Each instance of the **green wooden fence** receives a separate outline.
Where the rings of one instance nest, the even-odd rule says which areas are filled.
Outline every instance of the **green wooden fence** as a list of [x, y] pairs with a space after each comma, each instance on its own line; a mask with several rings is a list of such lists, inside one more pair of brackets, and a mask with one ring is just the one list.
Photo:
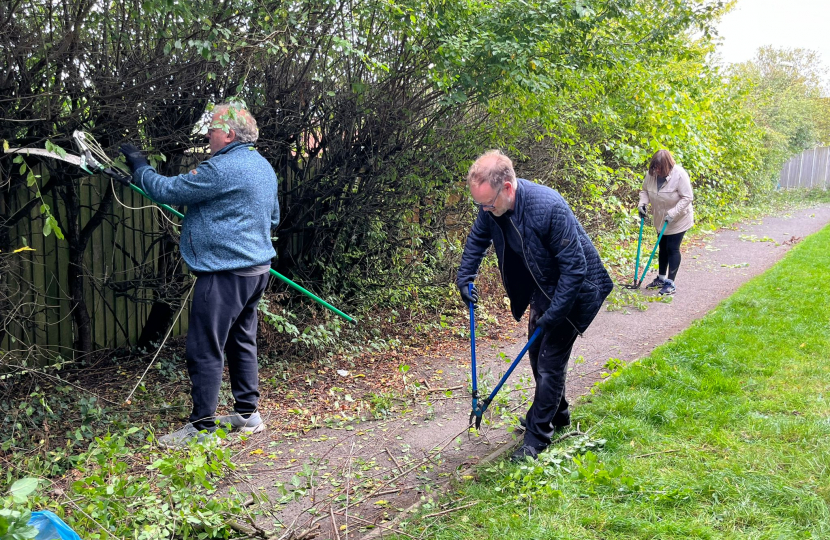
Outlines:
[[[133, 291], [125, 288], [130, 282], [137, 283], [155, 277], [160, 248], [152, 242], [163, 226], [159, 212], [145, 199], [131, 190], [115, 185], [116, 194], [122, 203], [115, 201], [108, 217], [93, 233], [84, 255], [85, 297], [92, 322], [93, 343], [97, 347], [117, 347], [135, 344], [146, 321], [153, 301], [151, 288], [145, 287]], [[32, 321], [24, 326], [14, 325], [7, 328], [7, 334], [0, 345], [0, 350], [11, 351], [35, 344], [71, 358], [74, 337], [67, 277], [69, 254], [67, 242], [58, 240], [54, 234], [43, 237], [43, 223], [39, 204], [31, 209], [29, 219], [21, 219], [11, 230], [12, 246], [16, 249], [27, 244], [35, 251], [26, 251], [11, 257], [12, 267], [6, 279], [15, 302], [34, 315]], [[98, 207], [109, 180], [98, 176], [80, 180], [81, 226], [85, 225]], [[33, 196], [31, 191], [19, 188], [11, 198], [8, 215], [13, 215]], [[44, 195], [44, 200], [59, 216], [60, 223], [67, 223], [63, 201], [53, 201], [51, 195]], [[187, 311], [186, 307], [173, 330], [174, 335], [186, 332]], [[44, 168], [42, 181], [48, 180]]]

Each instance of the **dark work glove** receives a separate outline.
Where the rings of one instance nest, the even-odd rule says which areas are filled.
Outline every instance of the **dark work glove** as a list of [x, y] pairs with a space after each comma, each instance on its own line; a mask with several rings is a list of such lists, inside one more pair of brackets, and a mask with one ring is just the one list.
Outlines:
[[536, 328], [542, 328], [542, 332], [547, 330], [554, 325], [554, 321], [552, 316], [548, 310], [537, 319], [536, 324]]
[[469, 284], [464, 284], [459, 287], [460, 294], [466, 305], [468, 308], [471, 302], [475, 307], [479, 299], [477, 290], [474, 285], [470, 289]]
[[647, 217], [647, 206], [644, 204], [638, 207], [638, 212], [641, 219], [646, 219]]
[[125, 186], [129, 186], [132, 182], [132, 177], [121, 170], [114, 167], [107, 167], [103, 172], [112, 178]]
[[126, 162], [131, 172], [135, 172], [139, 168], [145, 166], [149, 166], [149, 163], [140, 150], [134, 144], [126, 143], [120, 146], [121, 153], [125, 155]]

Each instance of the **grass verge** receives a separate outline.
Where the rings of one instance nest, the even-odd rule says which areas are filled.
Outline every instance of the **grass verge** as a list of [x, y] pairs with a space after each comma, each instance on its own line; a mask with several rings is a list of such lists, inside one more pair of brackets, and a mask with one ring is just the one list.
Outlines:
[[741, 538], [830, 538], [830, 364], [827, 360], [830, 347], [830, 282], [820, 276], [830, 264], [830, 227], [800, 242], [778, 265], [753, 280], [672, 341], [656, 349], [653, 354], [616, 372], [576, 408], [575, 418], [591, 437], [564, 441], [538, 462], [516, 465], [504, 461], [490, 467], [451, 496], [459, 506], [478, 501], [474, 506], [432, 518], [414, 518], [402, 529], [419, 538], [447, 539], [470, 538], [518, 539]]

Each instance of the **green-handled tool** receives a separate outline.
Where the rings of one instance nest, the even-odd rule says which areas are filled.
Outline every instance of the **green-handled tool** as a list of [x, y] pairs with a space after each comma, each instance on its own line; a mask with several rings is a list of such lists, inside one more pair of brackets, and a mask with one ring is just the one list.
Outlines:
[[[80, 155], [69, 154], [64, 151], [58, 152], [36, 148], [9, 148], [4, 151], [8, 153], [24, 154], [42, 156], [66, 161], [79, 167], [90, 175], [102, 173], [125, 185], [165, 210], [182, 219], [185, 218], [183, 214], [170, 206], [156, 201], [140, 188], [132, 183], [130, 175], [115, 166], [105, 166], [100, 159], [106, 159], [105, 154], [89, 135], [81, 131], [75, 131], [72, 137]], [[286, 284], [317, 302], [349, 322], [355, 322], [354, 319], [332, 305], [273, 269], [270, 269], [270, 273]]]

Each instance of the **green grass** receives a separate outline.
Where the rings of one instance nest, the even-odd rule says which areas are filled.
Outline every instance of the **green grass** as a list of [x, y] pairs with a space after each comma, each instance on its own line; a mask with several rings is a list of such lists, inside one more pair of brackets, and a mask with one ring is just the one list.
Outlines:
[[830, 281], [825, 276], [830, 263], [830, 227], [799, 243], [777, 266], [753, 280], [672, 341], [656, 349], [652, 355], [619, 371], [575, 408], [575, 420], [603, 445], [589, 455], [566, 440], [536, 464], [514, 465], [504, 461], [492, 466], [451, 496], [462, 504], [480, 500], [478, 505], [434, 519], [411, 518], [402, 529], [416, 537], [436, 539], [619, 539], [756, 538], [761, 539], [830, 538]]

